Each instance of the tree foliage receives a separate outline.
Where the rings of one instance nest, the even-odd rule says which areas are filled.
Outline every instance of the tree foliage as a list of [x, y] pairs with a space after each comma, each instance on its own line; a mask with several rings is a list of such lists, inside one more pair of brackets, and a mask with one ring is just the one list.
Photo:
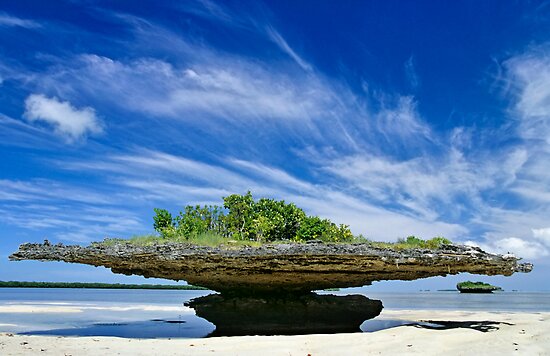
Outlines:
[[250, 191], [243, 195], [233, 194], [223, 198], [223, 206], [185, 206], [176, 218], [172, 218], [171, 214], [163, 209], [155, 209], [154, 227], [164, 239], [176, 236], [182, 236], [189, 239], [207, 233], [213, 233], [236, 240], [251, 240], [269, 242], [282, 240], [297, 241], [320, 240], [330, 242], [343, 242], [352, 240], [353, 236], [347, 225], [337, 225], [327, 219], [322, 219], [316, 216], [307, 216], [305, 212], [292, 203], [265, 198], [255, 201]]

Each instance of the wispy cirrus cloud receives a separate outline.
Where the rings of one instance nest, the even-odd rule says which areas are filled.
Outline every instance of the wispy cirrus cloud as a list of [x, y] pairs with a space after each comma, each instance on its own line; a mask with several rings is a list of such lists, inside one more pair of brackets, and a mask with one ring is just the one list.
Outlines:
[[109, 198], [105, 195], [93, 191], [89, 189], [81, 189], [73, 187], [68, 187], [64, 184], [51, 180], [39, 179], [28, 181], [0, 179], [0, 201], [11, 201], [28, 202], [45, 201], [55, 199], [62, 199], [66, 201], [72, 201], [93, 204], [104, 204], [109, 202]]
[[44, 205], [38, 204], [18, 205], [3, 204], [0, 208], [1, 219], [0, 223], [17, 227], [21, 229], [38, 231], [52, 241], [66, 241], [80, 243], [85, 243], [102, 239], [106, 237], [127, 237], [134, 233], [150, 231], [149, 227], [144, 225], [138, 216], [127, 210], [102, 207], [90, 207], [79, 205], [65, 205], [59, 201], [55, 201], [56, 209], [50, 209], [53, 200]]
[[221, 204], [221, 197], [234, 193], [244, 194], [249, 189], [259, 196], [268, 196], [294, 202], [305, 209], [309, 214], [316, 214], [330, 218], [339, 223], [350, 224], [354, 232], [386, 240], [394, 240], [409, 233], [414, 233], [424, 236], [443, 234], [454, 237], [464, 233], [465, 229], [459, 225], [442, 222], [433, 219], [414, 217], [389, 210], [377, 204], [372, 204], [352, 195], [325, 184], [315, 184], [296, 177], [278, 168], [259, 163], [237, 159], [225, 159], [217, 164], [207, 164], [183, 157], [156, 151], [141, 151], [134, 154], [109, 156], [100, 162], [77, 162], [71, 163], [61, 162], [57, 163], [64, 169], [94, 172], [101, 175], [109, 171], [110, 181], [132, 196], [150, 199], [177, 206], [184, 203]]
[[[299, 64], [295, 69], [289, 69], [288, 63], [262, 61], [220, 51], [182, 36], [177, 36], [166, 29], [135, 17], [123, 16], [136, 37], [136, 42], [163, 48], [169, 43], [173, 53], [177, 53], [178, 61], [144, 57], [125, 60], [90, 54], [77, 55], [69, 59], [62, 59], [42, 73], [34, 74], [27, 79], [37, 91], [67, 99], [85, 97], [94, 105], [143, 115], [162, 120], [170, 120], [171, 125], [188, 124], [198, 126], [229, 141], [232, 136], [256, 141], [256, 135], [249, 133], [261, 131], [276, 134], [284, 131], [284, 139], [291, 141], [295, 148], [324, 145], [350, 151], [367, 148], [420, 147], [433, 138], [428, 127], [417, 115], [414, 98], [395, 95], [386, 95], [382, 97], [367, 97], [356, 94], [346, 84], [313, 71], [303, 71]], [[383, 109], [377, 112], [369, 108], [373, 100]], [[386, 137], [384, 145], [380, 145], [380, 132]], [[392, 129], [401, 136], [394, 140]], [[220, 129], [229, 125], [230, 129]]]
[[407, 79], [412, 89], [415, 90], [420, 86], [420, 80], [415, 68], [415, 57], [411, 55], [404, 65], [404, 68]]
[[261, 5], [260, 1], [256, 4], [257, 8], [256, 16], [253, 16], [244, 9], [240, 9], [236, 11], [227, 6], [207, 0], [200, 0], [192, 2], [181, 11], [183, 11], [203, 18], [219, 24], [220, 23], [226, 26], [245, 30], [266, 38], [273, 42], [279, 49], [293, 60], [305, 71], [313, 71], [313, 66], [305, 60], [294, 50], [288, 42], [275, 27], [270, 24], [268, 17], [269, 10]]
[[550, 157], [550, 86], [550, 47], [546, 44], [527, 48], [524, 52], [511, 57], [503, 62], [504, 73], [500, 77], [510, 99], [509, 113], [514, 135], [517, 140], [510, 148], [516, 152], [515, 156], [510, 156], [509, 163], [502, 166], [503, 158], [494, 153], [483, 162], [484, 167], [495, 167], [491, 170], [498, 172], [509, 173], [504, 185], [494, 184], [502, 193], [515, 197], [514, 204], [504, 207], [485, 201], [479, 216], [473, 218], [471, 222], [476, 223], [485, 228], [484, 239], [480, 242], [483, 247], [502, 252], [516, 252], [526, 257], [537, 258], [550, 254], [550, 243], [544, 238], [547, 226], [547, 217], [550, 213], [548, 206], [550, 199], [550, 172], [547, 168]]
[[484, 227], [486, 231], [478, 240], [472, 243], [490, 251], [505, 253], [510, 252], [522, 257], [538, 259], [542, 258], [550, 254], [550, 242], [545, 240], [546, 227], [548, 226], [547, 217], [550, 212], [547, 205], [539, 205], [537, 206], [529, 206], [529, 209], [525, 211], [520, 209], [493, 207], [488, 207], [472, 219], [472, 222]]
[[524, 53], [513, 57], [504, 62], [504, 66], [508, 71], [506, 79], [516, 99], [513, 109], [513, 113], [520, 121], [519, 132], [522, 137], [526, 139], [539, 139], [545, 141], [548, 146], [550, 143], [550, 45], [543, 45], [528, 50]]
[[4, 12], [0, 12], [0, 27], [20, 27], [30, 29], [38, 28], [42, 25], [38, 22], [33, 20], [25, 19], [10, 15]]
[[285, 53], [291, 58], [303, 69], [307, 71], [312, 71], [312, 66], [308, 63], [295, 52], [281, 35], [281, 34], [269, 25], [266, 29], [266, 31], [270, 39]]
[[100, 192], [94, 187], [78, 185], [62, 181], [39, 179], [23, 181], [18, 180], [0, 179], [0, 224], [7, 226], [15, 226], [22, 230], [38, 231], [44, 236], [56, 241], [87, 242], [100, 239], [109, 236], [128, 236], [128, 233], [149, 231], [137, 214], [126, 208], [128, 197], [115, 192], [108, 193], [104, 188]]
[[15, 119], [0, 113], [0, 145], [7, 146], [12, 146], [32, 148], [51, 149], [57, 149], [64, 144], [58, 141], [58, 137], [49, 129], [42, 127], [37, 127], [24, 121]]

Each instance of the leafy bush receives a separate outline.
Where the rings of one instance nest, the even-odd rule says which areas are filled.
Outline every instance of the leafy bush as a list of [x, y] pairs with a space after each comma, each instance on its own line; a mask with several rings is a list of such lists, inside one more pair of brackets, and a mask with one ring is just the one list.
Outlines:
[[[452, 242], [442, 237], [435, 237], [429, 240], [424, 240], [414, 236], [409, 236], [405, 239], [399, 239], [397, 243], [371, 242], [362, 236], [354, 237], [347, 225], [337, 225], [329, 220], [314, 216], [307, 216], [305, 212], [294, 204], [267, 198], [262, 198], [256, 201], [249, 190], [245, 195], [233, 194], [223, 198], [223, 206], [186, 206], [175, 218], [165, 209], [155, 209], [154, 228], [165, 239], [182, 242], [191, 240], [196, 243], [208, 245], [215, 245], [232, 240], [247, 243], [253, 242], [258, 243], [265, 242], [288, 241], [302, 242], [316, 240], [327, 242], [356, 242], [369, 243], [374, 247], [401, 249], [419, 248], [436, 249]], [[151, 237], [145, 236], [134, 241], [147, 244], [151, 242]]]
[[176, 226], [175, 230], [178, 235], [188, 237], [193, 237], [210, 232], [221, 234], [224, 229], [224, 212], [219, 206], [202, 206], [197, 205], [195, 206], [186, 206], [183, 211], [179, 213], [175, 220], [176, 222]]
[[244, 195], [233, 194], [223, 198], [223, 208], [219, 206], [186, 206], [174, 220], [169, 212], [163, 209], [155, 209], [154, 226], [162, 237], [177, 240], [195, 239], [199, 236], [206, 234], [211, 234], [237, 240], [266, 242], [281, 241], [306, 241], [316, 239], [329, 242], [339, 242], [350, 241], [354, 238], [348, 226], [344, 225], [338, 226], [327, 219], [306, 215], [304, 211], [293, 204], [266, 198], [262, 198], [257, 201], [253, 199], [251, 191]]
[[436, 249], [440, 248], [445, 245], [452, 244], [451, 240], [441, 237], [435, 237], [428, 240], [424, 240], [415, 236], [409, 236], [405, 239], [401, 238], [395, 243], [387, 242], [381, 242], [367, 241], [371, 246], [381, 248], [388, 248], [397, 250], [401, 250], [417, 248], [430, 249]]
[[437, 236], [439, 237], [435, 237], [426, 241], [425, 244], [427, 248], [434, 249], [438, 248], [444, 245], [449, 245], [453, 243], [450, 240], [443, 237], [441, 237]]
[[425, 243], [425, 241], [415, 236], [409, 236], [405, 239], [398, 239], [397, 243], [399, 244], [403, 244], [410, 247], [411, 248], [422, 248]]
[[154, 210], [156, 215], [153, 217], [154, 221], [154, 229], [163, 237], [167, 237], [174, 229], [174, 220], [171, 214], [167, 210], [155, 208]]
[[250, 191], [245, 195], [243, 196], [235, 194], [223, 198], [224, 204], [224, 208], [228, 210], [228, 215], [224, 218], [226, 234], [235, 238], [245, 239], [249, 239], [253, 223], [253, 209], [254, 201]]
[[347, 225], [342, 225], [338, 226], [327, 219], [322, 219], [316, 216], [309, 216], [304, 219], [296, 235], [296, 240], [300, 241], [319, 240], [327, 242], [347, 242], [352, 241], [354, 237]]

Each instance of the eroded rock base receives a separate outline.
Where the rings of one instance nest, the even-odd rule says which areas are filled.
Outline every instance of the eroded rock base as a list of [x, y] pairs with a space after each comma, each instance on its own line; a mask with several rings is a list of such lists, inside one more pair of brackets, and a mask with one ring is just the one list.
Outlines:
[[382, 302], [378, 300], [373, 300], [361, 295], [336, 296], [332, 295], [318, 295], [314, 293], [273, 297], [227, 296], [215, 294], [190, 300], [186, 305], [194, 309], [197, 315], [213, 323], [217, 328], [210, 336], [272, 335], [283, 335], [361, 332], [360, 325], [366, 320], [371, 319], [379, 315], [383, 308]]

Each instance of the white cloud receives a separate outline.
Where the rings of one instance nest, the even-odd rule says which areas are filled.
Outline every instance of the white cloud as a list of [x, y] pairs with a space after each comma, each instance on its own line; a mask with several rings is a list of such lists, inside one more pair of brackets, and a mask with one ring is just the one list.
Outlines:
[[118, 106], [123, 105], [131, 110], [142, 112], [159, 117], [167, 117], [185, 121], [202, 121], [206, 118], [213, 120], [248, 124], [252, 121], [278, 121], [283, 120], [306, 121], [330, 111], [335, 105], [333, 91], [317, 78], [306, 78], [298, 82], [287, 74], [273, 72], [273, 68], [267, 68], [250, 61], [236, 59], [203, 52], [196, 63], [190, 63], [179, 68], [165, 61], [150, 59], [142, 59], [126, 63], [94, 55], [83, 55], [73, 64], [61, 71], [52, 73], [41, 83], [45, 89], [71, 93], [82, 90], [89, 96], [109, 100]]
[[[398, 204], [428, 218], [436, 219], [441, 206], [446, 206], [442, 213], [447, 213], [448, 207], [452, 205], [455, 212], [459, 213], [466, 208], [463, 204], [477, 202], [481, 190], [489, 187], [494, 183], [495, 177], [488, 175], [488, 171], [482, 167], [478, 167], [467, 161], [460, 153], [451, 151], [447, 156], [443, 156], [434, 162], [433, 157], [421, 157], [399, 161], [388, 157], [365, 154], [334, 159], [325, 163], [324, 170], [347, 182], [350, 190], [355, 190], [366, 194], [370, 200], [388, 204]], [[477, 173], [475, 169], [482, 169], [485, 171]]]
[[508, 79], [509, 85], [516, 95], [515, 111], [519, 117], [520, 121], [519, 127], [521, 136], [527, 139], [540, 139], [546, 141], [550, 145], [550, 45], [535, 47], [525, 53], [511, 58], [504, 63], [508, 71]]
[[505, 254], [508, 253], [512, 253], [517, 256], [526, 259], [536, 259], [547, 256], [549, 253], [548, 249], [543, 245], [535, 241], [530, 241], [515, 237], [507, 237], [507, 238], [487, 240], [485, 243], [476, 243], [471, 241], [467, 244], [478, 246], [489, 252]]
[[225, 160], [224, 166], [200, 162], [183, 157], [155, 151], [142, 151], [136, 154], [105, 157], [101, 162], [61, 163], [62, 167], [82, 171], [109, 172], [110, 182], [122, 186], [120, 190], [140, 199], [156, 200], [179, 205], [184, 203], [221, 204], [221, 197], [234, 193], [244, 194], [248, 189], [258, 196], [267, 196], [294, 202], [309, 213], [329, 218], [338, 223], [349, 224], [355, 234], [362, 233], [374, 239], [390, 241], [413, 234], [428, 237], [443, 235], [453, 238], [464, 234], [467, 230], [459, 225], [404, 215], [364, 201], [357, 197], [339, 191], [330, 185], [314, 184], [298, 178], [280, 169], [255, 162], [233, 159]]
[[[96, 206], [68, 205], [64, 199], [53, 199], [39, 204], [33, 203], [19, 203], [15, 205], [9, 205], [5, 204], [0, 207], [0, 223], [16, 226], [21, 229], [37, 230], [46, 237], [56, 241], [85, 242], [96, 241], [108, 237], [127, 237], [133, 234], [153, 230], [149, 227], [145, 227], [140, 219], [131, 211], [123, 209], [115, 209], [103, 206]], [[58, 205], [58, 209], [51, 209], [52, 204]]]
[[69, 201], [91, 204], [104, 204], [110, 201], [109, 197], [90, 190], [67, 186], [58, 182], [44, 179], [27, 181], [16, 180], [0, 179], [0, 201], [9, 202], [7, 201], [19, 202], [46, 201], [62, 197], [64, 200]]
[[5, 13], [0, 13], [0, 26], [9, 27], [21, 27], [31, 29], [40, 27], [41, 25], [35, 21], [26, 19], [23, 19], [9, 15]]
[[82, 138], [89, 134], [100, 133], [102, 129], [100, 122], [92, 108], [87, 107], [80, 109], [75, 108], [68, 102], [61, 101], [55, 97], [51, 98], [38, 94], [32, 94], [25, 100], [25, 111], [24, 116], [29, 122], [40, 121], [45, 122], [53, 127], [55, 132], [63, 136], [69, 141], [74, 141]]
[[[506, 70], [504, 77], [507, 89], [512, 99], [510, 110], [517, 136], [524, 141], [515, 146], [519, 146], [524, 153], [521, 158], [522, 162], [518, 167], [515, 174], [515, 181], [510, 187], [509, 191], [522, 199], [522, 205], [520, 209], [534, 215], [533, 220], [539, 220], [536, 215], [542, 212], [548, 214], [546, 207], [550, 201], [550, 171], [547, 166], [550, 159], [550, 43], [542, 45], [530, 47], [524, 53], [516, 55], [505, 61], [503, 65]], [[541, 222], [537, 222], [526, 226], [541, 226]], [[529, 238], [527, 231], [518, 237]]]
[[21, 120], [17, 120], [7, 116], [0, 114], [0, 145], [33, 148], [57, 148], [62, 145], [50, 130], [46, 128], [36, 127]]
[[507, 209], [492, 207], [486, 207], [477, 214], [475, 218], [471, 220], [471, 224], [479, 226], [487, 232], [482, 235], [482, 239], [477, 242], [481, 247], [489, 251], [503, 253], [510, 252], [525, 258], [539, 259], [550, 254], [550, 240], [547, 238], [548, 228], [537, 228], [543, 226], [548, 226], [547, 217], [550, 216], [550, 207], [547, 203], [540, 205], [532, 205], [525, 209], [521, 209], [521, 207], [514, 207], [514, 209]]
[[236, 10], [225, 4], [218, 3], [208, 0], [200, 0], [190, 2], [180, 9], [183, 11], [226, 26], [230, 28], [244, 30], [248, 32], [253, 32], [260, 36], [264, 36], [276, 45], [281, 51], [287, 55], [304, 70], [308, 72], [313, 70], [313, 66], [305, 60], [291, 47], [283, 36], [273, 26], [269, 24], [269, 10], [259, 2], [255, 4], [256, 11], [253, 15], [243, 8]]
[[550, 248], [550, 227], [546, 227], [548, 228], [532, 229], [532, 230], [534, 238], [540, 241], [544, 244]]
[[288, 55], [303, 69], [307, 71], [312, 71], [312, 66], [304, 60], [289, 46], [287, 42], [280, 34], [280, 33], [270, 26], [267, 26], [266, 30], [269, 37], [282, 51]]
[[118, 191], [111, 191], [112, 186], [102, 187], [102, 189], [74, 185], [70, 183], [51, 180], [38, 180], [18, 181], [3, 179], [0, 183], [0, 224], [17, 227], [21, 231], [37, 231], [43, 236], [56, 241], [63, 240], [75, 242], [87, 242], [101, 239], [107, 236], [128, 236], [134, 233], [148, 232], [152, 230], [151, 225], [144, 226], [136, 211], [143, 207], [143, 201], [139, 201], [139, 205], [129, 208], [135, 198]]
[[377, 115], [377, 127], [380, 133], [389, 141], [398, 140], [402, 142], [417, 142], [422, 139], [431, 141], [433, 136], [429, 127], [421, 119], [416, 110], [416, 104], [413, 97], [409, 96], [399, 96], [397, 100], [396, 104], [390, 105], [386, 104], [387, 99], [381, 99], [383, 107]]

